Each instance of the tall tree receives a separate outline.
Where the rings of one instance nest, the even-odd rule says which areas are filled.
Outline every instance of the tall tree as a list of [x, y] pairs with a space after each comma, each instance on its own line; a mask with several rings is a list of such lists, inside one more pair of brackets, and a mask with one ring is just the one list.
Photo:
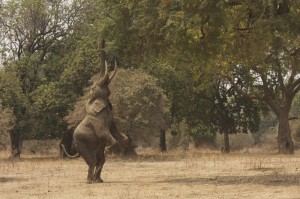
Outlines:
[[293, 153], [294, 149], [288, 119], [289, 112], [293, 98], [300, 88], [299, 71], [299, 33], [300, 25], [299, 8], [300, 1], [278, 0], [269, 1], [265, 0], [254, 1], [250, 0], [240, 1], [185, 1], [166, 1], [161, 13], [167, 19], [163, 30], [173, 34], [166, 34], [166, 39], [170, 45], [170, 53], [166, 55], [166, 59], [172, 60], [173, 65], [179, 65], [191, 68], [194, 80], [202, 79], [200, 87], [207, 87], [205, 82], [210, 82], [212, 75], [222, 75], [225, 79], [229, 80], [238, 93], [249, 99], [254, 99], [264, 101], [276, 115], [279, 121], [278, 136], [277, 140], [279, 153]]
[[226, 33], [231, 43], [227, 43], [224, 47], [224, 54], [220, 55], [223, 64], [230, 72], [226, 77], [232, 84], [239, 93], [246, 97], [259, 100], [264, 101], [276, 115], [279, 121], [277, 142], [279, 153], [294, 153], [294, 148], [289, 121], [289, 114], [294, 97], [300, 91], [300, 47], [299, 33], [300, 29], [300, 12], [298, 8], [300, 5], [299, 1], [278, 0], [266, 1], [248, 1], [239, 4], [230, 9], [235, 13], [230, 15], [232, 21]]
[[[47, 63], [51, 50], [63, 40], [67, 36], [72, 33], [82, 11], [82, 1], [77, 0], [69, 1], [31, 0], [23, 0], [9, 1], [2, 2], [0, 9], [0, 33], [1, 51], [5, 62], [3, 70], [7, 72], [11, 71], [15, 74], [15, 78], [19, 80], [22, 93], [25, 97], [27, 102], [27, 106], [23, 106], [16, 119], [16, 125], [11, 134], [12, 146], [12, 156], [20, 156], [20, 137], [24, 130], [21, 126], [26, 125], [28, 128], [31, 118], [30, 113], [33, 109], [34, 93], [44, 91], [40, 86], [49, 80], [47, 75], [48, 69], [52, 66]], [[48, 89], [56, 88], [52, 83]], [[20, 106], [12, 106], [14, 109]], [[31, 131], [30, 128], [25, 130]]]
[[224, 152], [226, 153], [230, 152], [229, 134], [238, 133], [256, 133], [258, 130], [260, 122], [260, 107], [258, 103], [248, 98], [246, 98], [238, 94], [230, 84], [223, 79], [219, 77], [215, 82], [213, 86], [212, 102], [213, 104], [212, 113], [211, 124], [213, 124], [224, 137]]

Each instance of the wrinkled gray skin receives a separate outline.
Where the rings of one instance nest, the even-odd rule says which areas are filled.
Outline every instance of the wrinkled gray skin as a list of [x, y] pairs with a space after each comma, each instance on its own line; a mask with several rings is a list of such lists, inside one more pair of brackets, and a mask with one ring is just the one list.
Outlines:
[[119, 132], [114, 121], [112, 112], [112, 108], [111, 104], [109, 100], [110, 91], [108, 86], [116, 72], [117, 65], [110, 78], [108, 75], [107, 64], [106, 62], [105, 67], [104, 74], [101, 74], [100, 80], [93, 85], [90, 94], [86, 107], [87, 111], [87, 115], [85, 117], [75, 130], [73, 135], [75, 146], [78, 152], [83, 158], [89, 167], [88, 170], [87, 183], [102, 182], [104, 181], [100, 178], [103, 166], [105, 162], [105, 153], [104, 155], [105, 147], [110, 144], [113, 145], [118, 141], [127, 144], [128, 140], [127, 136]]

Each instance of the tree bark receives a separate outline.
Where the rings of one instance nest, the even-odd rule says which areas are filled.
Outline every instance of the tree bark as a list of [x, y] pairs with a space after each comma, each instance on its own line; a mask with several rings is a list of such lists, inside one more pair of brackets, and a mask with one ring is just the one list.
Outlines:
[[281, 110], [279, 115], [278, 118], [279, 121], [278, 132], [277, 140], [279, 153], [282, 154], [294, 154], [294, 147], [293, 140], [291, 134], [290, 123], [289, 125], [288, 111], [282, 110]]
[[17, 158], [20, 157], [21, 151], [21, 136], [19, 131], [14, 129], [10, 132], [11, 146], [11, 156], [9, 157], [13, 158]]
[[223, 132], [224, 140], [224, 151], [222, 152], [226, 153], [230, 153], [230, 148], [229, 137], [229, 133], [226, 131]]

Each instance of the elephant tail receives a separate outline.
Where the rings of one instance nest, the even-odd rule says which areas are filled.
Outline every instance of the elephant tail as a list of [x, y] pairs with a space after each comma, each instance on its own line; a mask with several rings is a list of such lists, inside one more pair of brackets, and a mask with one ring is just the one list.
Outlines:
[[66, 150], [64, 145], [62, 144], [61, 143], [61, 147], [66, 155], [70, 158], [75, 158], [80, 157], [79, 153], [78, 152], [74, 155], [73, 156], [69, 154], [68, 153]]

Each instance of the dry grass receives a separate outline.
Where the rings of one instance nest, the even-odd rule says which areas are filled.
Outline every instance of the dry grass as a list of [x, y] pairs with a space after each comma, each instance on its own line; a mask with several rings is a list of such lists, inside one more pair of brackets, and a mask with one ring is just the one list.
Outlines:
[[9, 161], [3, 158], [9, 154], [0, 152], [0, 193], [0, 198], [22, 198], [27, 199], [44, 198], [73, 198], [120, 198], [124, 199], [157, 198], [239, 198], [262, 198], [283, 199], [300, 198], [300, 151], [296, 151], [295, 155], [286, 156], [267, 153], [258, 153], [249, 151], [245, 153], [234, 153], [227, 155], [221, 154], [217, 151], [205, 150], [192, 150], [188, 152], [178, 151], [171, 151], [165, 154], [156, 153], [156, 150], [138, 150], [139, 155], [137, 159], [125, 160], [110, 156], [104, 167], [102, 177], [106, 183], [100, 184], [85, 184], [87, 167], [82, 159], [66, 160], [55, 158], [55, 155], [35, 154], [24, 154], [20, 160]]

